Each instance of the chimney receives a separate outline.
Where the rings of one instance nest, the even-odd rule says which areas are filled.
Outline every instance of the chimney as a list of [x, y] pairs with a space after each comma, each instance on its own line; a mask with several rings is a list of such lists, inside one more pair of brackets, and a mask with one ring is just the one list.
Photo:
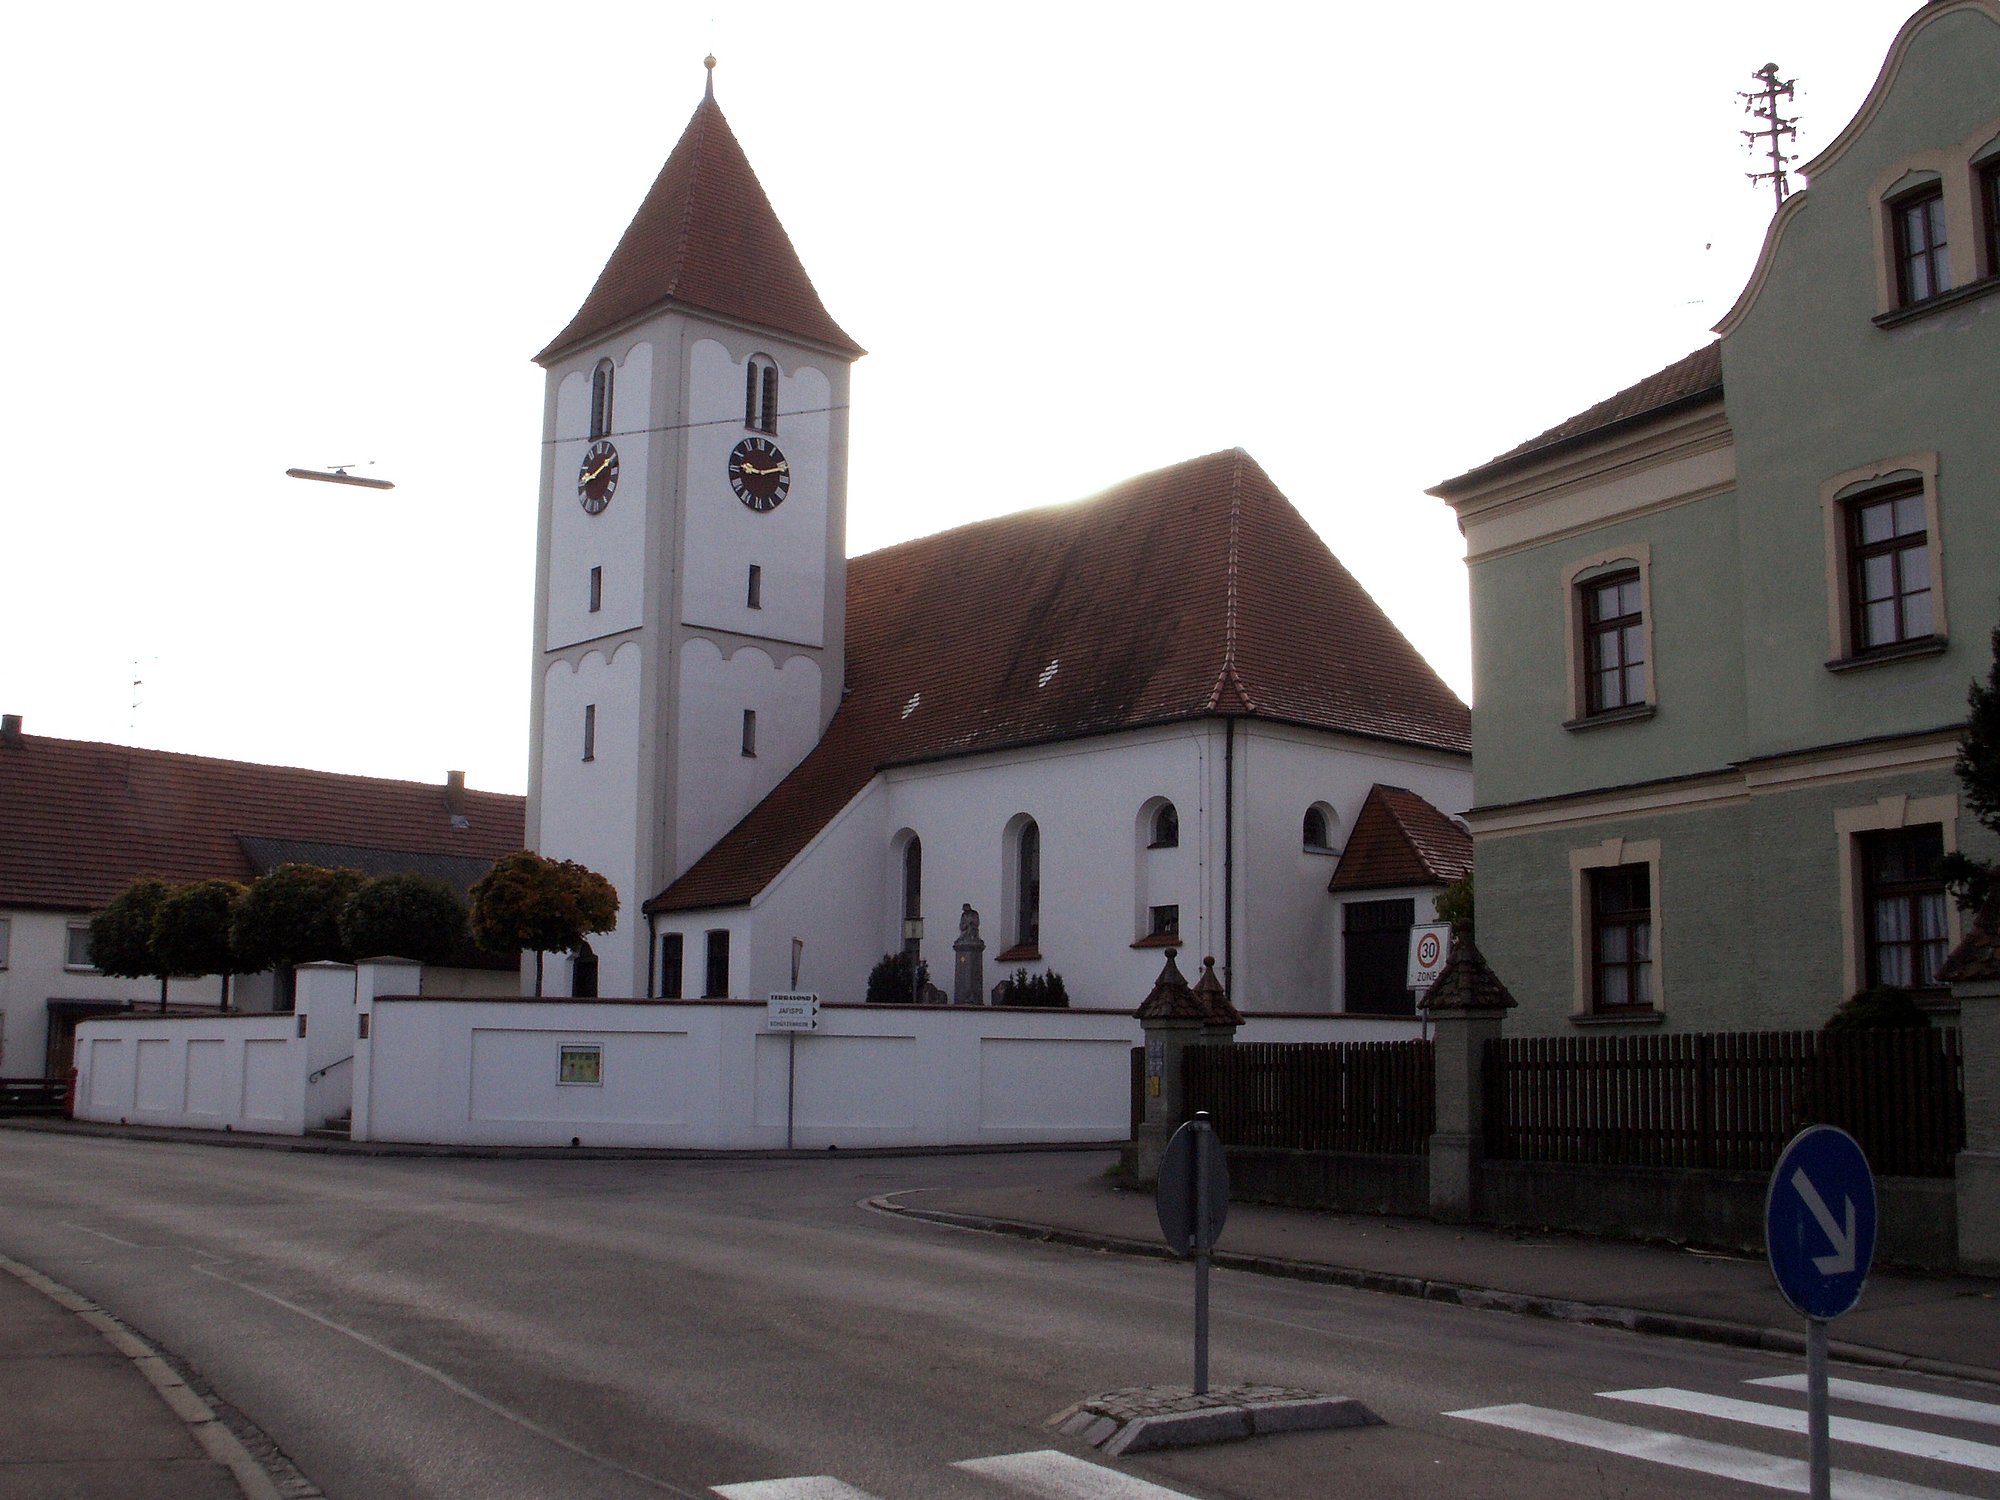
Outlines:
[[461, 770], [449, 771], [445, 791], [445, 805], [448, 813], [454, 816], [464, 815], [466, 806], [465, 789], [465, 772]]
[[23, 738], [22, 723], [22, 716], [18, 714], [0, 715], [0, 744], [9, 747], [18, 746]]

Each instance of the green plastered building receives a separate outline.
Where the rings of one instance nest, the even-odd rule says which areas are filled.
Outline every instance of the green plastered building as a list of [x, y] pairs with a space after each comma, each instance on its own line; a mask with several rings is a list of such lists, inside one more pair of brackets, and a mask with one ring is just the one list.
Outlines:
[[1899, 983], [1941, 1009], [1950, 1003], [1934, 972], [1963, 930], [1936, 870], [1943, 851], [1994, 855], [1993, 840], [1965, 809], [1953, 766], [1970, 681], [1987, 673], [2000, 597], [2000, 5], [1993, 0], [1933, 0], [1904, 24], [1864, 105], [1774, 217], [1753, 277], [1707, 347], [1432, 492], [1454, 506], [1468, 546], [1474, 641], [1475, 834], [1479, 945], [1521, 1005], [1507, 1028], [1534, 1035], [1591, 1027], [1726, 1030], [1817, 1027], [1845, 996], [1874, 983]]

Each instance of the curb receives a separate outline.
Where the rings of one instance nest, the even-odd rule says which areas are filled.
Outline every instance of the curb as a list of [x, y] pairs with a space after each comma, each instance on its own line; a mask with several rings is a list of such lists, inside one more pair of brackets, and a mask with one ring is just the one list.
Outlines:
[[94, 1329], [117, 1353], [131, 1361], [173, 1413], [189, 1428], [191, 1435], [209, 1456], [229, 1469], [247, 1500], [285, 1500], [282, 1490], [201, 1395], [187, 1385], [159, 1354], [118, 1320], [80, 1294], [28, 1266], [0, 1254], [0, 1267]]
[[[1804, 1357], [1806, 1341], [1802, 1332], [1617, 1305], [1597, 1304], [1455, 1282], [1217, 1249], [1210, 1254], [1213, 1266], [1261, 1275], [1326, 1284], [1484, 1310]], [[898, 1204], [893, 1193], [866, 1199], [867, 1206], [878, 1211], [953, 1227], [1081, 1248], [1163, 1260], [1179, 1260], [1164, 1244], [1028, 1222]], [[1835, 1340], [1828, 1343], [1829, 1356], [1853, 1364], [2000, 1386], [2000, 1370], [1970, 1366]]]

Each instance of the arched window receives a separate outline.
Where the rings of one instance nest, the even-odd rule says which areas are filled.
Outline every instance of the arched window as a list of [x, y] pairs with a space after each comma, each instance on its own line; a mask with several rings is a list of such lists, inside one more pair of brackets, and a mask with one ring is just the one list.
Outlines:
[[1039, 948], [1040, 863], [1039, 854], [1039, 829], [1035, 821], [1029, 818], [1021, 826], [1017, 836], [1016, 927], [1014, 938], [1017, 946]]
[[778, 371], [774, 362], [763, 356], [752, 356], [746, 363], [745, 426], [751, 430], [775, 434], [777, 430], [778, 402]]
[[596, 440], [612, 432], [614, 383], [614, 367], [612, 359], [604, 358], [598, 362], [593, 372], [592, 384], [589, 437]]
[[1322, 804], [1315, 804], [1306, 810], [1303, 820], [1303, 845], [1307, 851], [1324, 852], [1331, 850], [1331, 820], [1327, 809]]
[[[920, 920], [922, 916], [922, 853], [920, 839], [913, 835], [906, 844], [903, 855], [903, 905], [902, 914], [905, 921]], [[903, 946], [906, 952], [915, 953], [920, 947], [919, 940], [906, 936]]]
[[1177, 810], [1172, 802], [1162, 802], [1154, 813], [1152, 821], [1150, 847], [1157, 849], [1177, 848], [1179, 844], [1179, 827]]
[[599, 959], [586, 940], [573, 958], [571, 998], [597, 998], [598, 992]]

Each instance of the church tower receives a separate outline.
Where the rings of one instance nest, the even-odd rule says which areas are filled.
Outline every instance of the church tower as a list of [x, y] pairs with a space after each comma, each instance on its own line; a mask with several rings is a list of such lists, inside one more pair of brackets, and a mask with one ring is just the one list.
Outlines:
[[[597, 994], [635, 997], [649, 992], [649, 930], [640, 907], [744, 817], [815, 745], [840, 702], [844, 659], [847, 412], [851, 363], [863, 352], [827, 313], [714, 98], [712, 75], [704, 98], [576, 315], [536, 358], [546, 374], [539, 503], [527, 840], [546, 857], [575, 859], [609, 877], [621, 897], [617, 931], [593, 939]], [[547, 991], [565, 993], [565, 965], [551, 964]]]

